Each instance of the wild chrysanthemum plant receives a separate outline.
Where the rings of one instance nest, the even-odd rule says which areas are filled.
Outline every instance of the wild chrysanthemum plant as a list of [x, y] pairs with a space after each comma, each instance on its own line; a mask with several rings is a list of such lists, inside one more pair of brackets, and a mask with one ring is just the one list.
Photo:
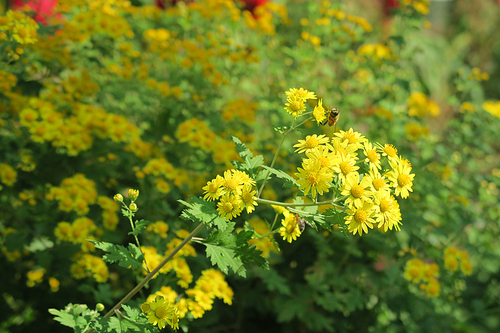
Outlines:
[[[181, 218], [198, 223], [192, 232], [178, 231], [184, 240], [176, 239], [166, 247], [172, 251], [162, 262], [156, 248], [140, 246], [139, 237], [143, 229], [147, 229], [149, 222], [144, 220], [134, 221], [139, 190], [128, 190], [129, 205], [125, 204], [122, 194], [115, 195], [114, 200], [122, 204], [122, 213], [129, 219], [136, 245], [130, 244], [126, 247], [102, 241], [92, 241], [96, 248], [109, 252], [102, 257], [107, 263], [117, 262], [120, 266], [143, 271], [147, 276], [101, 319], [98, 312], [70, 304], [64, 311], [50, 310], [60, 322], [77, 330], [107, 332], [117, 325], [139, 328], [143, 331], [154, 331], [156, 326], [161, 329], [168, 325], [176, 330], [190, 312], [190, 318], [198, 318], [211, 309], [214, 298], [219, 298], [228, 304], [232, 303], [232, 292], [221, 273], [215, 270], [204, 270], [195, 287], [181, 294], [165, 286], [148, 297], [139, 310], [123, 305], [158, 274], [174, 269], [179, 277], [178, 285], [187, 288], [193, 279], [186, 262], [174, 257], [178, 252], [183, 255], [196, 252], [187, 242], [193, 241], [205, 245], [207, 257], [226, 275], [231, 270], [244, 278], [249, 264], [269, 268], [263, 253], [252, 243], [267, 238], [278, 248], [272, 234], [279, 234], [288, 242], [296, 241], [308, 224], [316, 230], [319, 226], [331, 231], [339, 228], [345, 234], [362, 235], [375, 227], [384, 232], [394, 229], [400, 231], [401, 215], [396, 197], [407, 198], [412, 190], [413, 177], [410, 162], [397, 154], [397, 149], [391, 144], [371, 143], [362, 135], [351, 128], [347, 131], [340, 130], [331, 138], [324, 135], [309, 135], [294, 145], [296, 153], [301, 155], [301, 163], [293, 174], [275, 168], [275, 162], [288, 134], [310, 120], [319, 124], [336, 123], [338, 113], [324, 108], [320, 99], [313, 111], [307, 111], [308, 100], [317, 98], [315, 93], [301, 88], [287, 91], [285, 109], [293, 118], [291, 126], [277, 129], [282, 137], [270, 166], [264, 165], [263, 155], [256, 156], [237, 138], [232, 137], [242, 161], [232, 161], [235, 167], [207, 182], [202, 198], [191, 196], [189, 201], [178, 200], [186, 207], [181, 214]], [[255, 214], [261, 205], [272, 205], [276, 212], [274, 220], [261, 236], [248, 222], [240, 229], [233, 220], [243, 215]], [[263, 199], [264, 189], [271, 175], [284, 181], [284, 187], [295, 189], [295, 197], [290, 203]], [[192, 238], [205, 226], [210, 229], [207, 238]]]

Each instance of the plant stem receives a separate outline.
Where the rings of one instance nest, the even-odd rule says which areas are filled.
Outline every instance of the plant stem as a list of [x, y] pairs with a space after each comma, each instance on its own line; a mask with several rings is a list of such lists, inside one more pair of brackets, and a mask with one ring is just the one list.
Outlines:
[[[135, 226], [132, 219], [133, 215], [129, 215], [128, 217], [131, 225], [132, 231], [135, 231]], [[139, 241], [137, 236], [135, 235], [134, 235], [138, 248], [140, 249], [142, 254], [144, 255], [144, 252], [143, 254], [142, 249]], [[145, 265], [146, 265], [146, 269], [145, 269], [149, 274], [150, 272], [146, 259], [144, 259]]]
[[273, 205], [285, 207], [296, 207], [311, 206], [332, 205], [338, 208], [342, 208], [343, 207], [334, 203], [338, 200], [335, 199], [330, 201], [325, 201], [313, 203], [288, 203], [280, 202], [264, 199], [256, 199], [257, 203], [261, 203]]
[[[106, 314], [104, 318], [108, 319], [114, 314], [116, 310], [120, 308], [122, 304], [124, 304], [132, 298], [137, 292], [143, 288], [145, 284], [149, 282], [159, 271], [162, 267], [176, 255], [184, 245], [185, 245], [204, 227], [204, 223], [202, 222], [163, 260], [156, 268], [152, 271], [135, 287]], [[84, 333], [91, 333], [95, 330], [91, 329]]]
[[[291, 128], [283, 134], [282, 138], [278, 146], [275, 154], [272, 161], [270, 166], [271, 168], [273, 167], [275, 163], [280, 149], [286, 137], [294, 128], [293, 126], [295, 122], [295, 119], [294, 121]], [[267, 170], [266, 175], [262, 184], [258, 192], [257, 197], [258, 198], [259, 198], [264, 188], [268, 178], [270, 174], [270, 172], [271, 171]]]

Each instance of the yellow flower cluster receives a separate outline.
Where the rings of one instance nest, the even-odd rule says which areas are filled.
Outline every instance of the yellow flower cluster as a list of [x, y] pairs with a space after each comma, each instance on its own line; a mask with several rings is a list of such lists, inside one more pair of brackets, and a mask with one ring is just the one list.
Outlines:
[[222, 119], [227, 122], [232, 122], [236, 116], [238, 118], [245, 123], [250, 125], [255, 122], [255, 114], [258, 108], [258, 104], [253, 102], [249, 102], [243, 99], [235, 99], [227, 102], [222, 108]]
[[196, 282], [194, 287], [185, 291], [185, 294], [189, 297], [180, 297], [171, 287], [163, 286], [159, 291], [147, 297], [147, 302], [150, 302], [159, 296], [163, 298], [177, 308], [179, 312], [179, 318], [184, 318], [189, 313], [195, 318], [201, 318], [205, 312], [212, 309], [215, 298], [223, 299], [224, 303], [231, 305], [234, 293], [225, 280], [223, 275], [220, 271], [213, 269], [203, 270], [201, 276]]
[[169, 228], [168, 224], [162, 221], [157, 221], [157, 222], [149, 224], [146, 229], [147, 232], [152, 232], [159, 235], [161, 237], [160, 238], [164, 239], [167, 237], [167, 233], [169, 229]]
[[413, 116], [424, 117], [429, 114], [434, 117], [438, 116], [441, 112], [439, 105], [435, 102], [427, 98], [426, 94], [419, 92], [412, 92], [411, 96], [407, 99], [408, 115]]
[[[444, 267], [449, 271], [452, 272], [458, 271], [457, 270], [460, 265], [460, 269], [464, 275], [471, 275], [472, 271], [472, 265], [470, 262], [468, 253], [464, 251], [460, 251], [454, 247], [448, 247], [444, 250], [444, 254], [443, 258], [445, 263]], [[460, 264], [459, 263], [460, 260]]]
[[111, 230], [115, 230], [119, 220], [117, 213], [119, 209], [119, 205], [113, 200], [105, 196], [99, 196], [97, 200], [97, 204], [102, 208], [102, 217], [103, 225], [106, 229]]
[[58, 240], [71, 242], [75, 244], [81, 244], [82, 251], [85, 252], [94, 251], [94, 245], [87, 240], [90, 238], [97, 238], [95, 237], [103, 232], [96, 226], [92, 220], [86, 217], [81, 217], [76, 219], [72, 223], [66, 222], [59, 222], [54, 230], [54, 233]]
[[256, 194], [255, 181], [244, 172], [234, 169], [224, 171], [224, 176], [217, 175], [217, 177], [207, 183], [206, 187], [203, 187], [204, 195], [204, 199], [209, 201], [218, 200], [217, 207], [220, 216], [230, 220], [240, 215], [244, 208], [249, 213], [251, 213], [257, 205], [255, 194]]
[[23, 13], [19, 11], [15, 11], [9, 10], [5, 16], [0, 16], [0, 41], [10, 41], [14, 40], [20, 44], [31, 44], [36, 43], [38, 39], [37, 36], [38, 24], [31, 18]]
[[75, 176], [65, 179], [61, 182], [60, 187], [50, 187], [49, 193], [46, 195], [46, 199], [59, 201], [59, 209], [67, 212], [74, 211], [80, 215], [84, 215], [88, 213], [90, 205], [95, 203], [97, 199], [97, 192], [95, 186], [95, 182], [86, 178], [83, 174], [76, 174]]
[[358, 56], [361, 56], [372, 59], [374, 61], [378, 61], [384, 59], [392, 59], [393, 55], [391, 49], [384, 45], [380, 44], [367, 44], [360, 46], [357, 51]]
[[473, 80], [481, 81], [484, 80], [484, 81], [489, 80], [489, 74], [485, 72], [482, 72], [480, 68], [475, 67], [471, 70], [473, 71], [467, 75], [468, 79]]
[[243, 12], [244, 20], [245, 24], [250, 28], [258, 31], [264, 34], [272, 36], [276, 35], [275, 27], [273, 23], [274, 15], [275, 14], [279, 17], [282, 23], [287, 24], [289, 23], [288, 13], [287, 9], [284, 5], [269, 1], [260, 6], [254, 9], [255, 15], [252, 15], [250, 12], [246, 11]]
[[84, 253], [80, 253], [75, 256], [75, 263], [71, 264], [70, 271], [73, 277], [77, 279], [82, 279], [88, 277], [93, 277], [97, 282], [101, 283], [105, 283], [109, 277], [109, 273], [108, 269], [104, 260], [99, 257], [90, 254]]
[[425, 137], [427, 136], [429, 132], [429, 128], [425, 126], [423, 126], [417, 123], [408, 123], [404, 126], [406, 134], [409, 139], [413, 141], [417, 141], [420, 137]]
[[17, 78], [14, 74], [4, 71], [0, 70], [0, 91], [5, 92], [11, 91], [13, 87], [15, 87], [17, 83]]
[[[192, 246], [188, 244], [181, 249], [176, 256], [160, 269], [159, 273], [165, 274], [173, 270], [178, 278], [177, 284], [186, 289], [192, 281], [193, 277], [188, 265], [184, 257], [191, 256], [196, 256], [196, 252]], [[140, 247], [145, 255], [145, 267], [146, 263], [150, 270], [151, 270], [157, 267], [164, 259], [164, 255], [159, 253], [157, 248], [150, 246]], [[178, 238], [175, 238], [167, 244], [166, 253], [170, 253], [174, 248], [180, 244], [182, 240]], [[147, 271], [143, 271], [144, 275], [146, 275]], [[153, 277], [158, 277], [158, 274]]]
[[269, 236], [258, 238], [254, 238], [248, 241], [248, 244], [255, 245], [258, 250], [262, 251], [262, 256], [269, 259], [271, 252], [279, 253], [271, 240], [274, 238], [274, 234], [269, 234], [270, 230], [266, 223], [257, 217], [252, 217], [248, 222], [250, 226], [254, 229], [257, 234], [262, 235], [267, 235]]
[[295, 118], [299, 117], [306, 109], [306, 102], [310, 99], [317, 99], [317, 98], [314, 92], [310, 92], [302, 88], [296, 89], [297, 88], [292, 88], [288, 91], [284, 93], [287, 95], [287, 101], [284, 109]]
[[[300, 190], [304, 190], [304, 196], [310, 192], [313, 199], [328, 192], [334, 178], [339, 179], [341, 184], [340, 190], [345, 199], [348, 214], [345, 218], [351, 232], [361, 234], [376, 225], [384, 231], [395, 229], [399, 230], [401, 216], [398, 203], [390, 192], [394, 191], [395, 195], [406, 199], [412, 190], [412, 184], [414, 176], [411, 172], [411, 166], [408, 161], [397, 155], [395, 146], [378, 144], [374, 146], [359, 133], [351, 129], [347, 131], [338, 131], [332, 140], [323, 136], [309, 136], [295, 145], [298, 152], [303, 152], [307, 155], [302, 161], [302, 167], [295, 173]], [[367, 164], [370, 172], [360, 175], [358, 163], [360, 160]], [[390, 168], [381, 172], [383, 158], [388, 161]], [[357, 151], [361, 150], [362, 158]]]
[[438, 297], [440, 292], [440, 284], [438, 280], [439, 276], [439, 266], [435, 263], [430, 264], [426, 263], [419, 259], [415, 258], [406, 262], [404, 274], [404, 278], [409, 281], [415, 284], [420, 284], [419, 286], [422, 291], [425, 291], [428, 297]]
[[0, 182], [7, 186], [11, 186], [16, 182], [17, 178], [17, 172], [14, 168], [9, 165], [4, 163], [0, 163]]
[[229, 161], [238, 159], [239, 156], [234, 147], [234, 143], [223, 139], [210, 130], [206, 123], [195, 118], [192, 118], [181, 123], [178, 127], [175, 135], [180, 142], [188, 142], [190, 146], [200, 148], [207, 152], [212, 153], [212, 156], [215, 163], [223, 163], [230, 165]]
[[44, 268], [38, 268], [40, 269], [30, 270], [27, 274], [27, 283], [26, 283], [28, 287], [33, 287], [37, 284], [41, 283], [45, 274], [45, 272], [46, 272]]
[[102, 0], [82, 1], [74, 2], [76, 1], [62, 0], [59, 5], [61, 6], [66, 5], [66, 6], [79, 9], [78, 13], [71, 20], [76, 28], [80, 30], [80, 34], [87, 36], [91, 36], [95, 34], [104, 34], [116, 39], [120, 39], [124, 37], [131, 38], [134, 36], [132, 29], [125, 19], [123, 14], [127, 12], [127, 8], [132, 4], [126, 0]]
[[274, 207], [276, 211], [282, 213], [286, 217], [280, 221], [282, 225], [278, 230], [283, 239], [290, 243], [294, 240], [301, 236], [300, 225], [297, 220], [297, 216], [286, 209], [284, 209], [281, 207]]
[[405, 7], [412, 7], [418, 12], [424, 15], [428, 15], [429, 11], [430, 0], [403, 0], [402, 2], [402, 6]]
[[491, 114], [496, 117], [500, 118], [500, 101], [487, 101], [482, 104], [483, 109]]

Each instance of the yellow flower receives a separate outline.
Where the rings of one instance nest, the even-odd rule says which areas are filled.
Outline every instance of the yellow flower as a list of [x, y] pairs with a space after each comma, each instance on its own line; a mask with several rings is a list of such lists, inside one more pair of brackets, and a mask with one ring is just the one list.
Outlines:
[[295, 240], [301, 235], [300, 228], [296, 220], [296, 219], [295, 215], [291, 213], [287, 210], [286, 209], [283, 213], [286, 219], [282, 219], [281, 224], [282, 222], [282, 227], [280, 227], [279, 232], [283, 239], [284, 240], [288, 241], [290, 243], [294, 240]]
[[323, 195], [323, 192], [327, 192], [330, 187], [330, 183], [333, 179], [333, 172], [328, 168], [321, 168], [321, 165], [319, 161], [305, 160], [302, 164], [302, 168], [298, 168], [299, 173], [295, 173], [295, 175], [298, 179], [297, 181], [300, 190], [304, 190], [304, 195], [306, 195], [311, 191], [312, 198], [316, 198], [316, 193]]
[[307, 158], [308, 157], [310, 161], [318, 161], [320, 164], [321, 168], [331, 168], [336, 164], [338, 163], [339, 158], [336, 154], [332, 152], [325, 146], [319, 146], [313, 149], [309, 149], [306, 153]]
[[306, 153], [310, 150], [315, 148], [321, 145], [325, 145], [328, 147], [329, 138], [324, 135], [319, 135], [313, 134], [315, 135], [308, 135], [305, 140], [298, 140], [299, 142], [292, 147], [294, 147], [298, 148], [294, 151], [300, 153], [306, 152]]
[[366, 157], [365, 162], [369, 164], [371, 170], [381, 169], [381, 165], [380, 154], [378, 153], [376, 148], [374, 148], [371, 142], [365, 141], [363, 147], [363, 151]]
[[370, 185], [370, 181], [368, 177], [363, 177], [360, 182], [360, 176], [358, 172], [352, 172], [346, 176], [345, 181], [340, 189], [342, 195], [347, 196], [345, 204], [351, 208], [356, 204], [360, 204], [365, 201], [370, 201], [369, 197], [373, 194], [370, 190], [366, 190]]
[[379, 191], [374, 194], [374, 199], [376, 211], [377, 211], [374, 217], [378, 223], [378, 228], [383, 230], [385, 232], [389, 229], [391, 231], [393, 227], [399, 231], [400, 229], [399, 224], [401, 224], [401, 214], [399, 209], [399, 205], [393, 196], [390, 196], [390, 191]]
[[391, 187], [395, 187], [395, 194], [402, 197], [403, 199], [409, 197], [409, 192], [413, 191], [412, 189], [413, 181], [415, 174], [410, 174], [411, 170], [411, 166], [406, 163], [394, 162], [390, 164], [394, 169], [387, 174], [388, 179], [391, 183]]
[[341, 154], [340, 157], [338, 164], [333, 167], [333, 171], [338, 174], [338, 176], [343, 182], [350, 173], [355, 172], [360, 168], [356, 164], [356, 160], [349, 155], [345, 155]]
[[353, 145], [357, 148], [356, 149], [362, 148], [362, 144], [368, 140], [360, 134], [361, 133], [355, 131], [351, 128], [347, 131], [340, 130], [339, 132], [334, 133], [335, 136], [341, 138], [342, 141], [348, 140], [349, 145]]
[[305, 101], [309, 99], [317, 99], [317, 98], [314, 92], [311, 92], [302, 88], [296, 89], [297, 88], [292, 88], [288, 91], [284, 93], [289, 97], [289, 98], [293, 96], [294, 97], [299, 98]]
[[259, 205], [258, 204], [255, 200], [256, 199], [255, 195], [257, 190], [253, 190], [253, 186], [247, 183], [244, 187], [243, 192], [242, 190], [241, 198], [245, 206], [246, 210], [248, 214], [255, 210], [255, 206]]
[[344, 217], [346, 226], [348, 224], [348, 230], [355, 235], [357, 233], [361, 236], [363, 232], [368, 233], [368, 227], [372, 229], [375, 222], [373, 219], [373, 216], [375, 212], [374, 207], [374, 203], [368, 200], [364, 201], [357, 201], [352, 207], [347, 209], [346, 211], [348, 215]]
[[325, 112], [326, 114], [326, 111], [323, 106], [322, 104], [322, 100], [320, 99], [318, 102], [317, 107], [316, 105], [313, 111], [313, 115], [318, 125], [326, 119]]
[[218, 208], [219, 215], [226, 218], [226, 220], [230, 220], [235, 217], [239, 216], [245, 206], [245, 204], [240, 200], [238, 196], [228, 193], [226, 193], [221, 199], [219, 203], [217, 204]]
[[289, 113], [295, 118], [296, 118], [305, 111], [306, 108], [304, 99], [295, 95], [292, 95], [287, 98], [287, 103], [285, 103], [286, 107], [284, 109]]

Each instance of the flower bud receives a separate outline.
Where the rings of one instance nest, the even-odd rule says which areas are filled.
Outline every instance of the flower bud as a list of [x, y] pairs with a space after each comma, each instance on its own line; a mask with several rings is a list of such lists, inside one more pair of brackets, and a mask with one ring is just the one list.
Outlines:
[[130, 211], [135, 212], [138, 210], [138, 207], [133, 201], [129, 206]]
[[96, 310], [99, 312], [103, 311], [105, 307], [102, 303], [98, 303], [97, 305], [96, 303]]
[[115, 196], [113, 198], [115, 202], [123, 202], [123, 197], [122, 195], [118, 193], [119, 194], [115, 194]]
[[128, 196], [132, 202], [136, 200], [139, 195], [139, 190], [129, 189], [128, 194]]

